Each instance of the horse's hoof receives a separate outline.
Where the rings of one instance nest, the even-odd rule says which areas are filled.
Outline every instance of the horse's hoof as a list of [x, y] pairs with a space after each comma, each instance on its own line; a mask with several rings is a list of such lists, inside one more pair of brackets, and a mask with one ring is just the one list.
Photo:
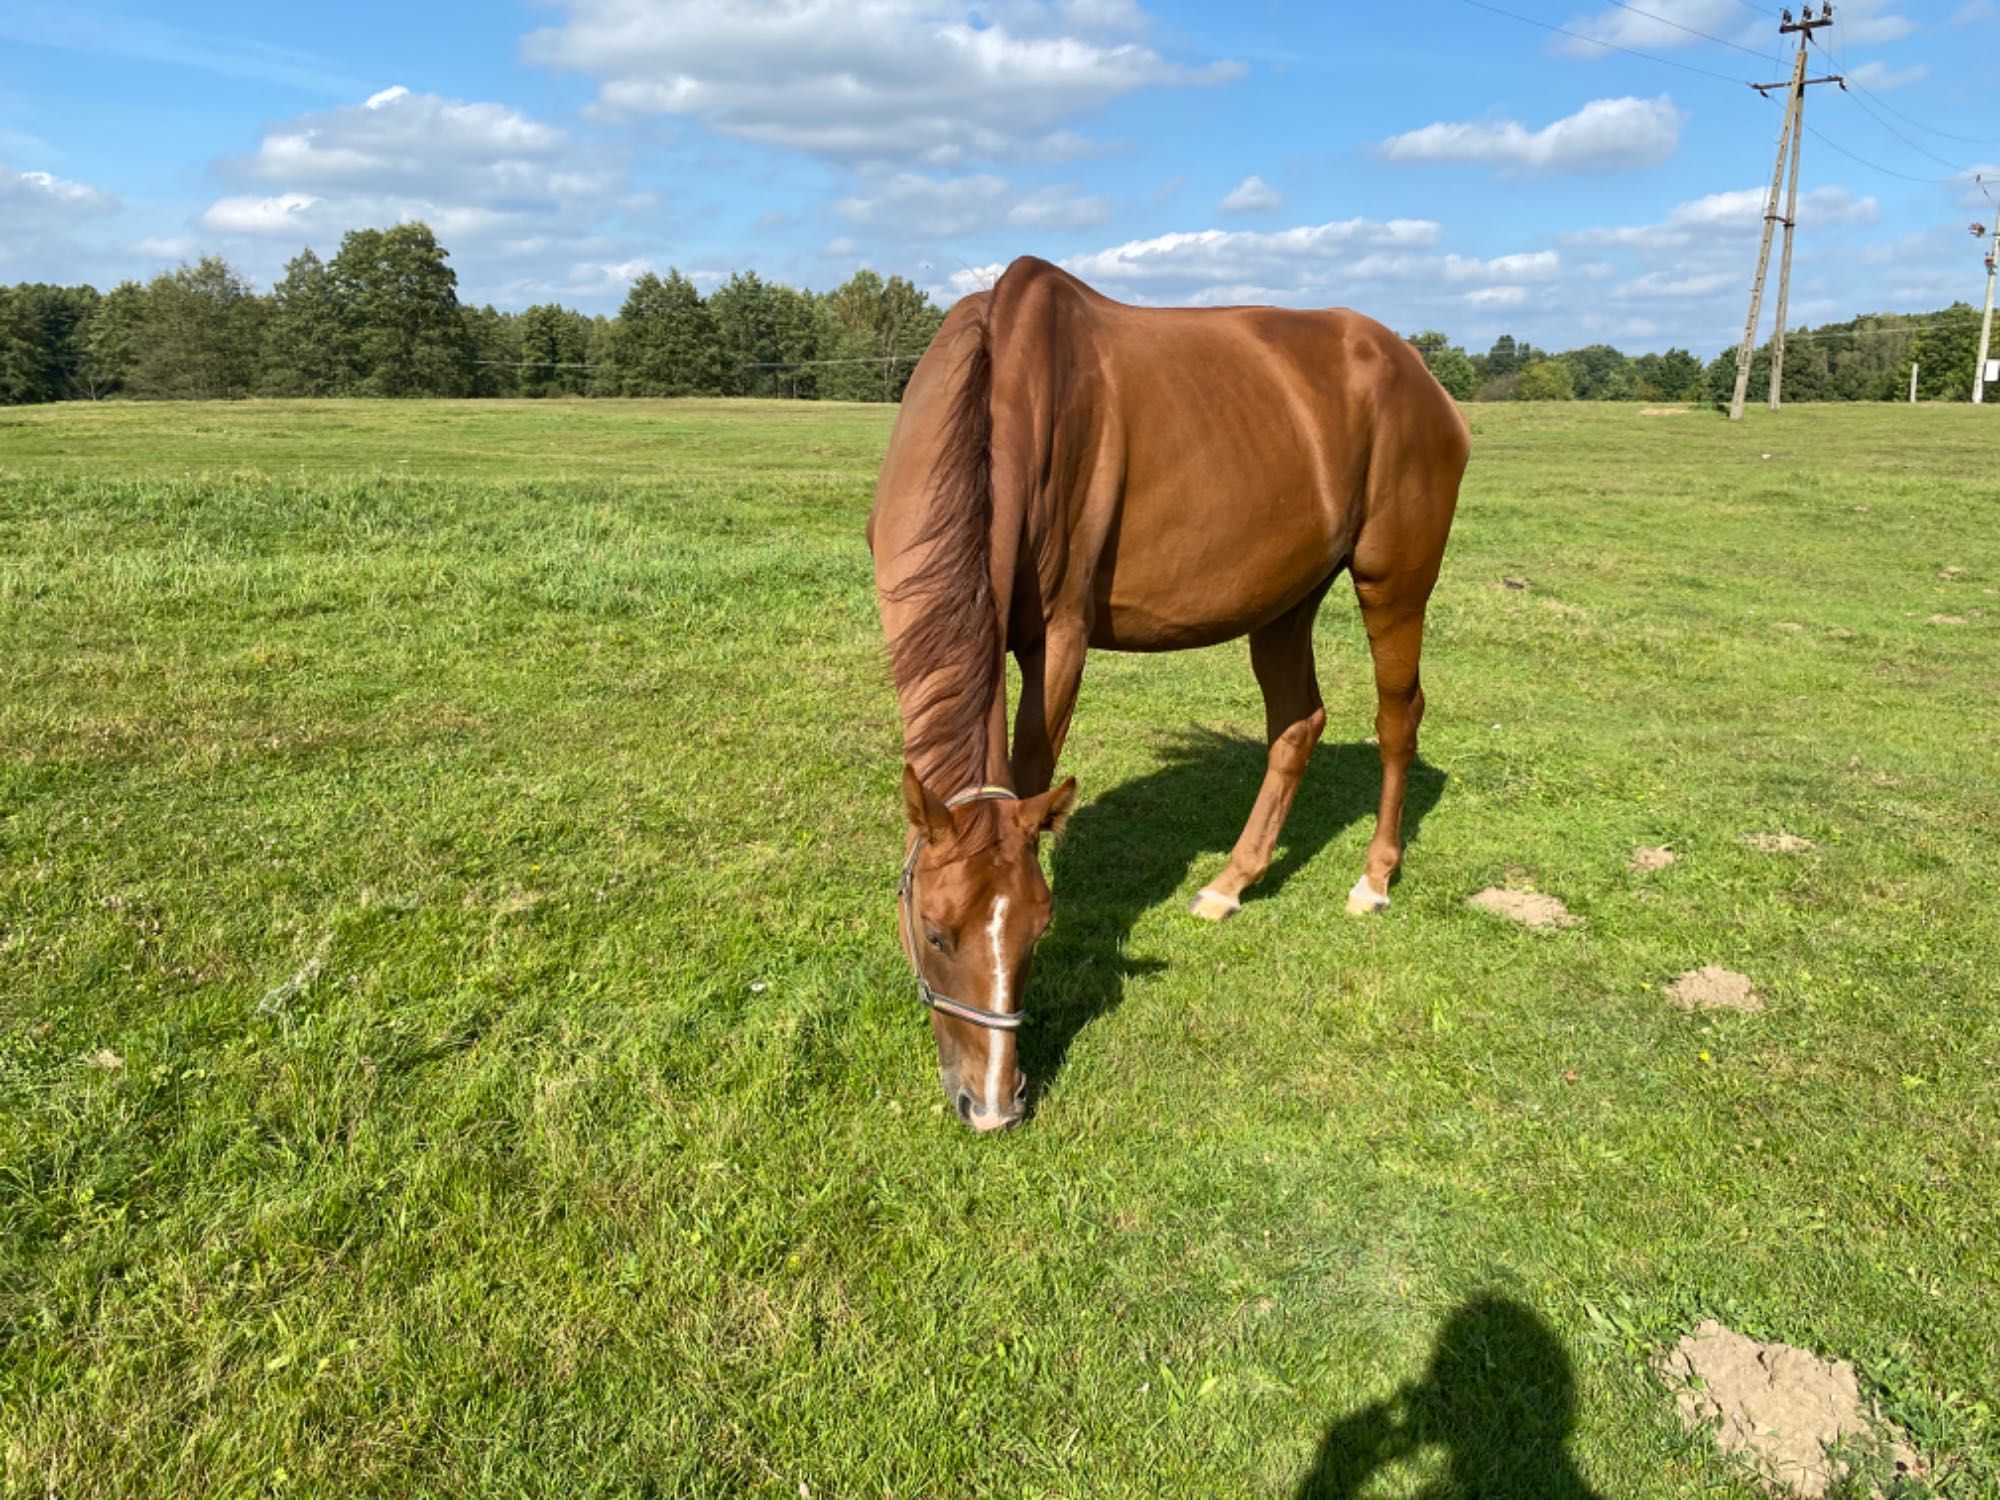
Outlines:
[[1351, 889], [1346, 902], [1346, 911], [1352, 916], [1368, 916], [1378, 914], [1388, 909], [1390, 902], [1388, 895], [1375, 891], [1364, 874]]
[[1241, 903], [1238, 899], [1204, 888], [1191, 903], [1190, 911], [1193, 916], [1212, 922], [1221, 922], [1239, 911]]

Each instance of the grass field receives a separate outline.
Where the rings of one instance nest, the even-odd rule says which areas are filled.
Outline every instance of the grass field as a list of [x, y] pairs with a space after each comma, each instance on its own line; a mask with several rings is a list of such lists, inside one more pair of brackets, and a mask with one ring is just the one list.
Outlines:
[[[830, 404], [320, 404], [0, 411], [0, 1488], [11, 1494], [1680, 1496], [1754, 1493], [1680, 1428], [1645, 1358], [1702, 1317], [1851, 1359], [1957, 1496], [2000, 1494], [2000, 426], [1972, 408], [1805, 407], [1733, 428], [1711, 414], [1538, 406], [1474, 409], [1475, 453], [1427, 644], [1427, 717], [1404, 876], [1383, 919], [1345, 918], [1374, 803], [1373, 696], [1352, 599], [1337, 591], [1319, 626], [1329, 726], [1270, 880], [1220, 929], [1185, 916], [1255, 794], [1263, 717], [1242, 645], [1170, 658], [1093, 657], [1067, 757], [1084, 802], [1051, 860], [1057, 912], [1030, 991], [1036, 1115], [1004, 1139], [977, 1139], [948, 1117], [894, 930], [900, 751], [860, 531], [891, 412]], [[1770, 1004], [1761, 1014], [1685, 1015], [1661, 994], [1679, 972], [1713, 961], [1748, 973]], [[1537, 935], [1465, 906], [1474, 890], [1509, 882], [1562, 896], [1584, 924]], [[1761, 854], [1743, 836], [1783, 830], [1815, 841], [1808, 854]], [[1651, 876], [1627, 871], [1633, 847], [1670, 843], [1680, 862]]]

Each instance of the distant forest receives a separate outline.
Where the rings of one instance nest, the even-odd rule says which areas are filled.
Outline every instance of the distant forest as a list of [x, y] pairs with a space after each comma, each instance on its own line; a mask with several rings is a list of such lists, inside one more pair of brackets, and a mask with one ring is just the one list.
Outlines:
[[[488, 397], [737, 395], [896, 401], [945, 314], [908, 280], [863, 270], [832, 291], [814, 294], [738, 272], [705, 296], [679, 271], [639, 276], [616, 317], [589, 316], [550, 302], [514, 312], [461, 305], [448, 253], [426, 225], [350, 231], [330, 261], [303, 250], [267, 294], [258, 294], [228, 262], [214, 257], [108, 291], [30, 283], [0, 287], [0, 404], [103, 399], [222, 399], [248, 397]], [[1684, 348], [1632, 357], [1605, 343], [1557, 353], [1503, 335], [1485, 353], [1471, 354], [1438, 331], [1410, 336], [1445, 388], [1461, 400], [1727, 401], [1734, 383], [1734, 349], [1705, 364]], [[1788, 334], [1783, 396], [1792, 401], [1905, 399], [1913, 360], [1924, 400], [1969, 400], [1980, 314], [1963, 303], [1929, 315], [1876, 314]], [[1770, 375], [1768, 345], [1754, 365], [1750, 397], [1764, 400]]]

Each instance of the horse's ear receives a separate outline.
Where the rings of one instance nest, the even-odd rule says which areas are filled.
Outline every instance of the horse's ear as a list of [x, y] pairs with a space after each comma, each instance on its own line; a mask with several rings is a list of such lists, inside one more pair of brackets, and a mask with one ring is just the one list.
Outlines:
[[1056, 788], [1018, 803], [1016, 816], [1021, 826], [1032, 834], [1060, 834], [1076, 801], [1077, 784], [1072, 776]]
[[924, 784], [912, 766], [906, 762], [902, 780], [902, 793], [907, 817], [911, 826], [930, 843], [942, 843], [952, 835], [952, 821], [950, 811]]

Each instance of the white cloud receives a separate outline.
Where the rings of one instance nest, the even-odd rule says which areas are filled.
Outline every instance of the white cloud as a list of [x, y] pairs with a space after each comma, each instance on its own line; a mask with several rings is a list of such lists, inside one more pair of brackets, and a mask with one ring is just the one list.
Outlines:
[[10, 232], [23, 234], [74, 227], [88, 219], [115, 212], [118, 205], [111, 195], [89, 186], [57, 177], [45, 171], [14, 171], [0, 163], [0, 219], [7, 224]]
[[149, 236], [139, 240], [131, 247], [136, 254], [151, 259], [180, 261], [190, 259], [196, 252], [197, 242], [192, 236]]
[[1111, 206], [1102, 196], [1082, 194], [1072, 186], [1059, 185], [1039, 189], [1020, 199], [1008, 210], [1007, 221], [1012, 226], [1031, 229], [1070, 230], [1097, 227], [1111, 218]]
[[599, 77], [599, 107], [612, 113], [690, 116], [726, 136], [847, 160], [917, 160], [945, 166], [971, 157], [1012, 158], [1039, 153], [1074, 154], [1078, 142], [1056, 127], [1145, 86], [1210, 84], [1242, 75], [1236, 63], [1193, 68], [1169, 61], [1140, 38], [1145, 16], [1136, 4], [1094, 0], [1058, 5], [1029, 0], [988, 7], [961, 0], [676, 0], [563, 0], [565, 20], [526, 39], [531, 59]]
[[1743, 274], [1722, 271], [1679, 275], [1669, 272], [1650, 272], [1613, 289], [1612, 296], [1619, 298], [1692, 298], [1708, 296], [1723, 290], [1740, 287], [1744, 281]]
[[[1208, 230], [1171, 234], [1065, 258], [1062, 265], [1108, 295], [1133, 302], [1196, 305], [1259, 303], [1323, 306], [1360, 297], [1371, 303], [1442, 309], [1452, 306], [1516, 306], [1554, 296], [1577, 277], [1603, 275], [1602, 266], [1570, 267], [1557, 250], [1543, 249], [1484, 258], [1430, 253], [1440, 230], [1435, 222], [1355, 220], [1266, 232]], [[949, 277], [950, 292], [961, 295], [989, 288], [1005, 268], [997, 263], [959, 270]]]
[[219, 232], [252, 234], [295, 233], [307, 222], [306, 216], [324, 200], [314, 195], [296, 192], [270, 196], [231, 196], [216, 200], [200, 217], [203, 227]]
[[[1778, 40], [1775, 10], [1766, 25], [1747, 21], [1736, 0], [1652, 0], [1640, 7], [1614, 6], [1588, 17], [1567, 21], [1565, 30], [1609, 45], [1655, 51], [1705, 45], [1704, 32], [1742, 45], [1774, 47]], [[1582, 40], [1566, 39], [1557, 44], [1559, 50], [1574, 56], [1593, 58], [1609, 56], [1607, 49]]]
[[1659, 164], [1677, 148], [1681, 118], [1668, 96], [1650, 100], [1627, 97], [1591, 101], [1575, 113], [1533, 131], [1512, 120], [1456, 123], [1440, 122], [1388, 138], [1379, 150], [1392, 161], [1485, 163], [1515, 169], [1557, 172], [1603, 172]]
[[250, 177], [296, 189], [359, 191], [484, 204], [564, 201], [608, 193], [620, 182], [619, 174], [600, 165], [561, 132], [500, 103], [459, 101], [431, 93], [416, 94], [399, 85], [375, 93], [362, 104], [304, 115], [268, 133], [242, 168]]
[[1208, 230], [1172, 233], [1148, 239], [1131, 241], [1064, 262], [1085, 279], [1116, 283], [1175, 283], [1262, 282], [1274, 279], [1262, 273], [1278, 271], [1280, 280], [1291, 280], [1301, 267], [1324, 266], [1353, 250], [1425, 247], [1436, 241], [1440, 226], [1431, 220], [1378, 220], [1356, 219], [1268, 232]]
[[[1758, 232], [1768, 198], [1768, 189], [1752, 187], [1709, 194], [1677, 205], [1659, 225], [1591, 228], [1562, 235], [1565, 243], [1640, 249], [1674, 249], [1711, 242], [1719, 235], [1734, 236]], [[1810, 190], [1800, 199], [1799, 216], [1801, 225], [1868, 225], [1878, 218], [1878, 201], [1872, 197], [1855, 198], [1845, 187], [1825, 186]]]
[[395, 85], [371, 93], [363, 102], [305, 114], [267, 129], [250, 156], [223, 164], [224, 174], [266, 190], [222, 195], [199, 214], [197, 225], [210, 233], [266, 243], [266, 251], [239, 244], [230, 252], [267, 273], [277, 245], [311, 243], [327, 254], [347, 230], [419, 220], [433, 227], [462, 270], [483, 277], [487, 289], [544, 295], [570, 286], [586, 294], [610, 283], [570, 272], [571, 266], [622, 265], [637, 249], [595, 231], [606, 216], [630, 205], [621, 158], [502, 103], [465, 101]]
[[1109, 205], [1100, 197], [1083, 195], [1071, 185], [1054, 185], [1020, 196], [1007, 180], [986, 173], [954, 178], [929, 177], [913, 172], [901, 172], [867, 183], [862, 190], [833, 205], [838, 216], [884, 235], [905, 238], [952, 238], [1004, 224], [1018, 228], [1057, 230], [1095, 227], [1110, 217]]
[[1895, 68], [1878, 60], [1864, 63], [1852, 69], [1846, 76], [1866, 88], [1881, 92], [1903, 87], [1920, 81], [1929, 76], [1931, 70], [1927, 65], [1919, 63], [1900, 68]]
[[1263, 181], [1261, 177], [1253, 174], [1247, 177], [1221, 200], [1220, 207], [1224, 212], [1237, 213], [1271, 211], [1281, 208], [1285, 201], [1282, 194]]
[[853, 223], [922, 235], [953, 237], [1002, 219], [1011, 189], [1006, 180], [989, 174], [940, 179], [903, 171], [835, 203], [834, 210], [841, 217]]
[[68, 280], [74, 276], [75, 231], [92, 220], [116, 214], [119, 206], [115, 198], [101, 190], [39, 170], [19, 171], [0, 163], [0, 229], [0, 264], [10, 268], [10, 278], [23, 274], [28, 266], [43, 268], [38, 274]]

